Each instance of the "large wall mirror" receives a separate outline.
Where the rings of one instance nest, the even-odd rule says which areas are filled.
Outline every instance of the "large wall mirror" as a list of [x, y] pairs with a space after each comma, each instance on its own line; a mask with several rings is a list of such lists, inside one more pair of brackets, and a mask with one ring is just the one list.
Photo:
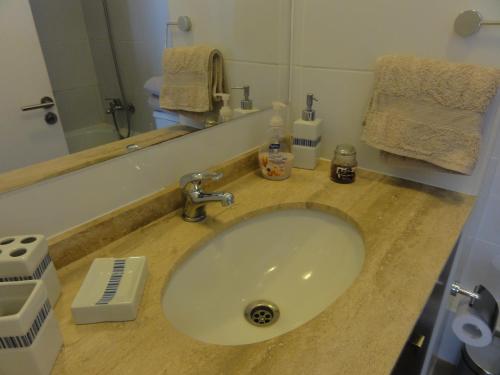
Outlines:
[[[127, 152], [137, 144], [142, 147], [215, 126], [228, 118], [220, 115], [218, 106], [204, 113], [181, 112], [164, 108], [158, 99], [163, 88], [165, 67], [163, 56], [165, 47], [172, 48], [205, 45], [218, 49], [224, 57], [225, 87], [230, 97], [228, 105], [234, 110], [232, 119], [269, 108], [273, 100], [287, 101], [289, 88], [290, 24], [291, 0], [59, 0], [1, 0], [0, 5], [0, 46], [3, 52], [0, 61], [0, 112], [0, 152], [1, 158], [0, 173], [13, 172], [34, 165], [47, 165], [47, 161], [76, 159], [81, 154], [87, 161], [95, 156], [95, 162]], [[70, 170], [76, 169], [79, 164], [72, 161]], [[64, 173], [64, 168], [59, 165], [57, 174]], [[39, 179], [43, 177], [38, 167]]]

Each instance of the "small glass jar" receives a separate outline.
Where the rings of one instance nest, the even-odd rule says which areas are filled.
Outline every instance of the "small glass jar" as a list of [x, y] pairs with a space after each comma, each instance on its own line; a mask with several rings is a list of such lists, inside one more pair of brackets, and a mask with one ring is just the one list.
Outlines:
[[356, 177], [356, 169], [358, 165], [356, 157], [356, 151], [354, 146], [346, 144], [341, 144], [336, 147], [335, 153], [331, 163], [331, 171], [330, 176], [331, 180], [337, 183], [344, 184], [349, 184], [354, 182]]

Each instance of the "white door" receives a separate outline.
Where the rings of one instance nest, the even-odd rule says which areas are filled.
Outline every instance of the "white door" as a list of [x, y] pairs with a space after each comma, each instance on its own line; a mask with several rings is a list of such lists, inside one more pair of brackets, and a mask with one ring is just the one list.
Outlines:
[[53, 125], [48, 124], [45, 118], [49, 112], [60, 118], [55, 106], [48, 109], [36, 109], [23, 112], [20, 108], [40, 103], [43, 97], [54, 98], [46, 67], [30, 7], [29, 0], [0, 0], [0, 173], [57, 157], [68, 154], [68, 150], [60, 120]]

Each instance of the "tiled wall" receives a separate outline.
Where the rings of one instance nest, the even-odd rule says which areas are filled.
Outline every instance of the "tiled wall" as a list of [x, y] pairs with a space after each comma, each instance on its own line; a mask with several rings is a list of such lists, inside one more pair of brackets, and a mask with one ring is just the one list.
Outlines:
[[[377, 57], [386, 54], [409, 54], [500, 67], [500, 50], [496, 47], [500, 41], [500, 27], [483, 28], [479, 34], [466, 39], [456, 36], [453, 32], [453, 24], [457, 14], [466, 9], [478, 9], [486, 19], [500, 19], [500, 9], [498, 2], [490, 0], [467, 1], [463, 0], [422, 1], [364, 0], [341, 1], [337, 0], [295, 0], [292, 90], [294, 118], [298, 117], [303, 107], [306, 93], [312, 91], [321, 99], [317, 106], [318, 115], [324, 119], [323, 156], [330, 159], [336, 144], [346, 142], [356, 145], [362, 167], [393, 175], [468, 193], [479, 194], [478, 203], [464, 231], [455, 277], [468, 287], [481, 283], [492, 285], [494, 279], [500, 281], [499, 273], [493, 278], [491, 260], [500, 253], [500, 137], [495, 141], [500, 118], [498, 112], [500, 101], [497, 97], [487, 116], [483, 130], [484, 138], [480, 162], [471, 178], [427, 171], [414, 171], [394, 168], [386, 165], [379, 159], [378, 152], [360, 142], [361, 126], [371, 93], [373, 81], [373, 67]], [[457, 361], [460, 344], [448, 327], [454, 314], [450, 313], [443, 326], [447, 326], [439, 350], [439, 355], [448, 361]]]
[[[132, 126], [135, 131], [144, 132], [153, 129], [152, 110], [147, 104], [147, 96], [143, 88], [144, 84], [150, 77], [161, 74], [161, 59], [165, 36], [165, 25], [168, 19], [168, 0], [108, 0], [109, 11], [114, 40], [125, 91], [128, 101], [134, 104], [136, 112], [132, 117]], [[107, 107], [104, 98], [120, 97], [117, 80], [106, 29], [102, 0], [81, 0], [87, 25], [88, 33], [100, 89], [103, 100], [102, 107]]]
[[30, 0], [31, 5], [40, 40], [61, 118], [65, 132], [101, 122], [104, 116], [100, 102], [100, 95], [88, 37], [80, 0]]
[[497, 2], [489, 0], [468, 1], [460, 0], [424, 1], [366, 0], [341, 1], [337, 0], [295, 0], [293, 75], [293, 106], [296, 119], [304, 106], [306, 93], [312, 91], [319, 97], [318, 116], [324, 119], [323, 157], [331, 158], [336, 144], [347, 142], [357, 146], [361, 166], [368, 169], [469, 193], [477, 193], [492, 146], [492, 139], [496, 131], [498, 100], [489, 113], [485, 126], [481, 160], [472, 177], [466, 177], [429, 171], [417, 171], [391, 167], [380, 160], [378, 152], [360, 142], [362, 122], [370, 98], [373, 81], [373, 70], [376, 58], [385, 54], [409, 54], [496, 66], [500, 66], [500, 51], [493, 46], [500, 41], [500, 30], [496, 28], [485, 28], [476, 36], [466, 39], [456, 36], [453, 32], [453, 24], [457, 15], [464, 9], [477, 8], [489, 19], [500, 19], [500, 8]]
[[[170, 41], [175, 46], [202, 44], [211, 45], [221, 50], [225, 57], [229, 86], [240, 86], [246, 84], [251, 85], [251, 94], [255, 107], [261, 109], [270, 107], [272, 101], [278, 99], [286, 102], [288, 98], [291, 0], [255, 0], [251, 1], [243, 0], [170, 0], [169, 6], [172, 20], [179, 16], [186, 15], [191, 17], [193, 24], [192, 32], [185, 34], [173, 28]], [[243, 94], [239, 91], [232, 91], [231, 105], [234, 109], [238, 106]]]

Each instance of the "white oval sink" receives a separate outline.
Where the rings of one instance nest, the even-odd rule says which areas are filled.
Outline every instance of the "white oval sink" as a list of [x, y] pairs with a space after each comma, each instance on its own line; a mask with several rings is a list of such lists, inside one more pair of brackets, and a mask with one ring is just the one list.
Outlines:
[[[307, 322], [319, 314], [347, 290], [361, 271], [364, 258], [364, 244], [361, 236], [354, 226], [338, 217], [320, 211], [301, 209], [287, 209], [260, 215], [229, 228], [193, 253], [172, 275], [165, 290], [162, 302], [167, 319], [180, 331], [204, 342], [225, 345], [235, 345], [248, 344], [266, 340], [285, 333]], [[250, 320], [259, 319], [259, 326], [252, 325], [245, 316], [245, 309], [255, 301], [271, 301], [279, 310], [279, 319], [273, 319], [273, 311], [255, 309]]]

